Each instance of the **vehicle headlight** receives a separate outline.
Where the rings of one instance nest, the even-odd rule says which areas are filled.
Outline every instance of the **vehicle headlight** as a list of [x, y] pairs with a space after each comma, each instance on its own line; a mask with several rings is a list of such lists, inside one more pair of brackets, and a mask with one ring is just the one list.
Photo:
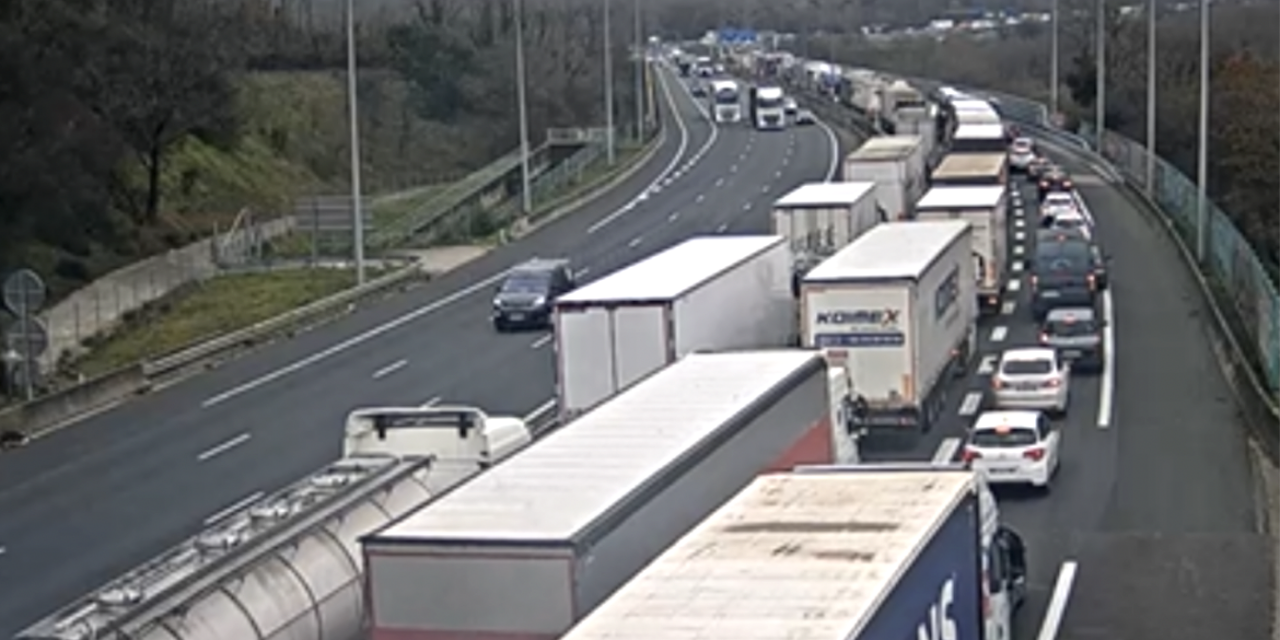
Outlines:
[[493, 308], [498, 309], [502, 308], [502, 302], [498, 299], [496, 298], [492, 300], [492, 304]]
[[546, 297], [540, 296], [535, 298], [532, 305], [540, 307], [543, 306], [547, 303]]

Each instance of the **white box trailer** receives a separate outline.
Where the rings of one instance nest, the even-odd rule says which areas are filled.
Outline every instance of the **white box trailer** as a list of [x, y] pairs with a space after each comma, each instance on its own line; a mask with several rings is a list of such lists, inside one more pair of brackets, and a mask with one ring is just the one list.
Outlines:
[[926, 159], [924, 155], [924, 146], [919, 135], [903, 136], [885, 136], [871, 138], [858, 149], [848, 155], [844, 161], [843, 180], [847, 182], [871, 181], [877, 183], [877, 199], [890, 219], [898, 220], [910, 218], [912, 204], [922, 195], [927, 185]]
[[916, 205], [917, 220], [962, 220], [971, 224], [972, 260], [979, 310], [988, 314], [997, 313], [1001, 307], [1002, 299], [1008, 276], [1008, 203], [1006, 186], [937, 186], [930, 190]]
[[539, 640], [558, 638], [661, 552], [764, 471], [857, 459], [855, 447], [841, 416], [845, 399], [832, 396], [832, 381], [843, 379], [818, 352], [793, 349], [689, 355], [408, 517], [362, 539], [374, 640], [476, 640], [504, 637]]
[[975, 345], [977, 315], [969, 223], [962, 221], [882, 223], [807, 274], [801, 284], [801, 316], [803, 345], [823, 349], [833, 365], [844, 365], [850, 377], [854, 396], [854, 421], [863, 431], [916, 429], [928, 431], [941, 412], [945, 393], [944, 376], [963, 373]]
[[694, 238], [609, 275], [556, 300], [553, 312], [558, 400], [561, 420], [566, 422], [685, 354], [698, 350], [724, 350], [791, 345], [796, 334], [790, 250], [786, 239], [778, 236], [717, 236]]
[[951, 138], [950, 151], [956, 153], [1007, 153], [1009, 142], [1005, 128], [1002, 124], [962, 124], [955, 129]]
[[875, 196], [876, 184], [872, 182], [830, 182], [804, 184], [778, 199], [773, 206], [773, 233], [789, 239], [793, 257], [797, 263], [797, 272], [801, 273], [837, 251], [874, 226], [885, 219]]
[[955, 186], [998, 186], [1007, 187], [1009, 180], [1007, 153], [952, 153], [945, 156], [932, 172], [930, 182], [932, 187]]

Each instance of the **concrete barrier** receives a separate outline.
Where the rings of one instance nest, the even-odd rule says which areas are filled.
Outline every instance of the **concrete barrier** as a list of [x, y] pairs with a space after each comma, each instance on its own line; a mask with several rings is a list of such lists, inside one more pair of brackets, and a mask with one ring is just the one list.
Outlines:
[[136, 364], [100, 376], [69, 388], [43, 396], [0, 413], [0, 432], [20, 433], [29, 438], [37, 437], [71, 420], [102, 409], [136, 395], [149, 391], [151, 384], [141, 364]]

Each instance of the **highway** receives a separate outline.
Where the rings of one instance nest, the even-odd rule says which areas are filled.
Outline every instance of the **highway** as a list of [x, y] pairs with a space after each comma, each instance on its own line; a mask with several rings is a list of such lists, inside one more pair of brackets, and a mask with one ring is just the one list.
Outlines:
[[[1259, 511], [1265, 502], [1256, 484], [1244, 426], [1238, 422], [1230, 393], [1204, 336], [1210, 317], [1193, 280], [1159, 222], [1089, 162], [1049, 150], [1072, 173], [1095, 220], [1102, 248], [1111, 255], [1111, 291], [1104, 297], [1113, 365], [1099, 375], [1073, 375], [1069, 415], [1057, 423], [1063, 435], [1063, 462], [1050, 493], [999, 489], [1003, 517], [1026, 539], [1029, 557], [1029, 599], [1015, 626], [1015, 639], [1038, 638], [1064, 566], [1074, 580], [1059, 590], [1064, 604], [1059, 633], [1044, 640], [1270, 638], [1270, 573]], [[925, 437], [904, 442], [877, 441], [867, 453], [870, 459], [956, 460], [964, 432], [980, 407], [977, 402], [1002, 349], [1036, 344], [1037, 328], [1030, 314], [1030, 292], [1020, 259], [1031, 254], [1037, 213], [1035, 190], [1021, 183], [1012, 218], [1013, 280], [1001, 314], [982, 321], [979, 354], [969, 375], [948, 390], [948, 420]]]
[[839, 164], [832, 133], [821, 125], [759, 134], [742, 126], [714, 127], [680, 81], [665, 71], [659, 74], [667, 138], [652, 162], [608, 195], [424, 286], [213, 370], [100, 414], [3, 457], [0, 474], [0, 637], [5, 637], [199, 530], [205, 520], [245, 499], [277, 488], [338, 457], [344, 416], [358, 406], [423, 404], [431, 401], [474, 404], [498, 415], [545, 413], [553, 393], [553, 364], [549, 337], [542, 333], [496, 334], [487, 323], [491, 292], [504, 269], [532, 256], [568, 256], [585, 282], [696, 234], [766, 231], [771, 200], [800, 183], [828, 178]]

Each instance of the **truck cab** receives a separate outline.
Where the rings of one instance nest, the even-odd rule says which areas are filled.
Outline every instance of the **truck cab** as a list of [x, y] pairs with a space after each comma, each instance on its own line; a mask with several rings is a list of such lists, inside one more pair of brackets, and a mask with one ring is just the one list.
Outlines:
[[533, 441], [532, 432], [522, 418], [490, 416], [478, 408], [461, 406], [431, 406], [427, 407], [387, 407], [356, 409], [347, 418], [343, 448], [345, 457], [360, 456], [434, 457], [439, 462], [478, 463], [482, 466], [490, 466]]

